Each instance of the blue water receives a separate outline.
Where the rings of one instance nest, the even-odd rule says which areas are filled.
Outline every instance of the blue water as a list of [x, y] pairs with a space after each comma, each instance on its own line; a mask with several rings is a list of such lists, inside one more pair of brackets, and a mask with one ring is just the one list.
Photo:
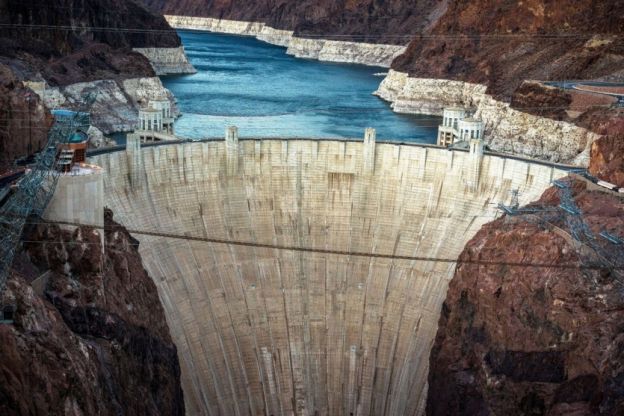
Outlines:
[[226, 126], [238, 125], [240, 137], [304, 137], [347, 138], [362, 137], [365, 127], [376, 127], [378, 139], [392, 139], [434, 143], [440, 117], [421, 115], [400, 115], [391, 111], [389, 104], [372, 95], [383, 78], [374, 74], [385, 73], [388, 69], [358, 65], [335, 64], [295, 58], [287, 55], [284, 48], [263, 43], [253, 38], [187, 31], [179, 31], [186, 53], [199, 73], [193, 75], [164, 77], [162, 83], [176, 95], [182, 115], [175, 124], [176, 135], [189, 138], [222, 137]]

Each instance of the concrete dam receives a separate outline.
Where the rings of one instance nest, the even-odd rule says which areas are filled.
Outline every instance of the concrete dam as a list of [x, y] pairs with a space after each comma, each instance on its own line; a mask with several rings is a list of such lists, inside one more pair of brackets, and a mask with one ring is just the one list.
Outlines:
[[231, 129], [225, 140], [139, 148], [131, 143], [127, 150], [91, 157], [90, 162], [103, 167], [105, 204], [114, 211], [116, 220], [130, 229], [246, 243], [228, 244], [135, 233], [144, 265], [156, 283], [179, 356], [188, 415], [421, 415], [424, 411], [429, 356], [443, 301], [460, 251], [481, 226], [497, 215], [497, 203], [509, 203], [512, 191], [518, 190], [521, 204], [536, 200], [552, 181], [567, 174], [558, 166], [484, 153], [480, 141], [473, 141], [470, 151], [454, 151], [427, 145], [375, 143], [374, 133], [368, 130], [364, 141], [298, 140], [239, 140]]

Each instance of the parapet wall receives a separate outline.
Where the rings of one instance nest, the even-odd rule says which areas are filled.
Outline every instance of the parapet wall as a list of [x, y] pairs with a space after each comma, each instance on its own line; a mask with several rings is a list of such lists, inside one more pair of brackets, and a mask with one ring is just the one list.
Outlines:
[[[140, 249], [144, 264], [157, 286], [179, 354], [188, 414], [220, 414], [417, 415], [423, 413], [427, 387], [428, 360], [442, 304], [460, 251], [479, 228], [497, 215], [496, 203], [510, 201], [510, 190], [519, 190], [520, 204], [535, 200], [553, 180], [566, 174], [559, 168], [525, 161], [431, 147], [374, 143], [374, 137], [368, 134], [366, 143], [317, 140], [252, 140], [193, 143], [147, 148], [98, 156], [92, 160], [105, 168], [105, 204], [114, 210], [116, 219], [127, 228], [267, 245], [263, 247], [214, 243], [134, 234], [141, 242]], [[283, 246], [421, 258], [405, 259], [277, 249]]]
[[355, 42], [334, 41], [319, 39], [300, 38], [293, 35], [293, 31], [276, 29], [262, 23], [198, 17], [165, 15], [165, 17], [171, 26], [178, 29], [200, 30], [213, 32], [257, 37], [255, 38], [275, 45], [287, 47], [287, 54], [302, 58], [317, 59], [323, 61], [353, 63], [376, 66], [389, 67], [393, 59], [404, 52], [407, 47], [398, 45], [375, 44]]

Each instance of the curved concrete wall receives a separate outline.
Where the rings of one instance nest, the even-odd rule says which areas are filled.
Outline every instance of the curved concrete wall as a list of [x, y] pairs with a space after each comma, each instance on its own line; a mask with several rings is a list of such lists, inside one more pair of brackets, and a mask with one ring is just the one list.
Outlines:
[[445, 107], [453, 106], [472, 107], [476, 109], [475, 118], [483, 120], [485, 140], [490, 147], [499, 151], [557, 162], [573, 163], [579, 166], [588, 166], [591, 144], [601, 136], [569, 122], [555, 120], [531, 114], [512, 108], [509, 103], [498, 100], [486, 93], [487, 85], [445, 79], [413, 78], [406, 73], [390, 70], [374, 94], [390, 102], [394, 112], [409, 114], [442, 114]]
[[[429, 354], [448, 283], [454, 270], [454, 263], [361, 257], [220, 244], [138, 235], [143, 262], [157, 285], [179, 353], [188, 414], [216, 415], [415, 415], [424, 411]], [[519, 188], [521, 204], [536, 199], [553, 179], [566, 174], [557, 168], [493, 156], [476, 158], [471, 154], [428, 147], [382, 144], [364, 151], [362, 142], [298, 140], [251, 140], [238, 142], [237, 157], [228, 156], [224, 142], [197, 143], [141, 149], [140, 155], [118, 152], [91, 159], [105, 168], [105, 203], [113, 209], [119, 222], [130, 228], [259, 243], [362, 252], [455, 259], [481, 225], [496, 216], [495, 203], [510, 200], [510, 190]]]
[[[104, 223], [104, 199], [103, 172], [99, 167], [86, 165], [76, 174], [60, 174], [53, 195], [48, 204], [44, 213], [44, 219], [51, 221], [69, 222], [103, 227]], [[72, 226], [65, 226], [65, 228], [75, 228]]]

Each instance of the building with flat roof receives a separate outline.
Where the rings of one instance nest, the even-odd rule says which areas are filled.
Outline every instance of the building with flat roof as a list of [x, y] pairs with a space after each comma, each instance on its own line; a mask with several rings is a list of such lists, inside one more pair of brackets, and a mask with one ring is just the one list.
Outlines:
[[171, 111], [171, 102], [166, 96], [162, 95], [150, 100], [149, 105], [154, 109], [161, 111], [162, 115], [162, 131], [169, 134], [173, 134], [173, 125], [175, 120], [172, 116]]
[[482, 121], [473, 117], [470, 109], [461, 107], [450, 107], [444, 109], [443, 118], [443, 122], [438, 129], [438, 133], [437, 144], [441, 146], [449, 146], [460, 141], [468, 141], [471, 139], [482, 139], [484, 130]]
[[136, 133], [142, 142], [161, 140], [166, 140], [174, 137], [174, 117], [172, 117], [171, 106], [169, 99], [165, 96], [160, 96], [149, 100], [147, 106], [139, 110], [139, 118]]

